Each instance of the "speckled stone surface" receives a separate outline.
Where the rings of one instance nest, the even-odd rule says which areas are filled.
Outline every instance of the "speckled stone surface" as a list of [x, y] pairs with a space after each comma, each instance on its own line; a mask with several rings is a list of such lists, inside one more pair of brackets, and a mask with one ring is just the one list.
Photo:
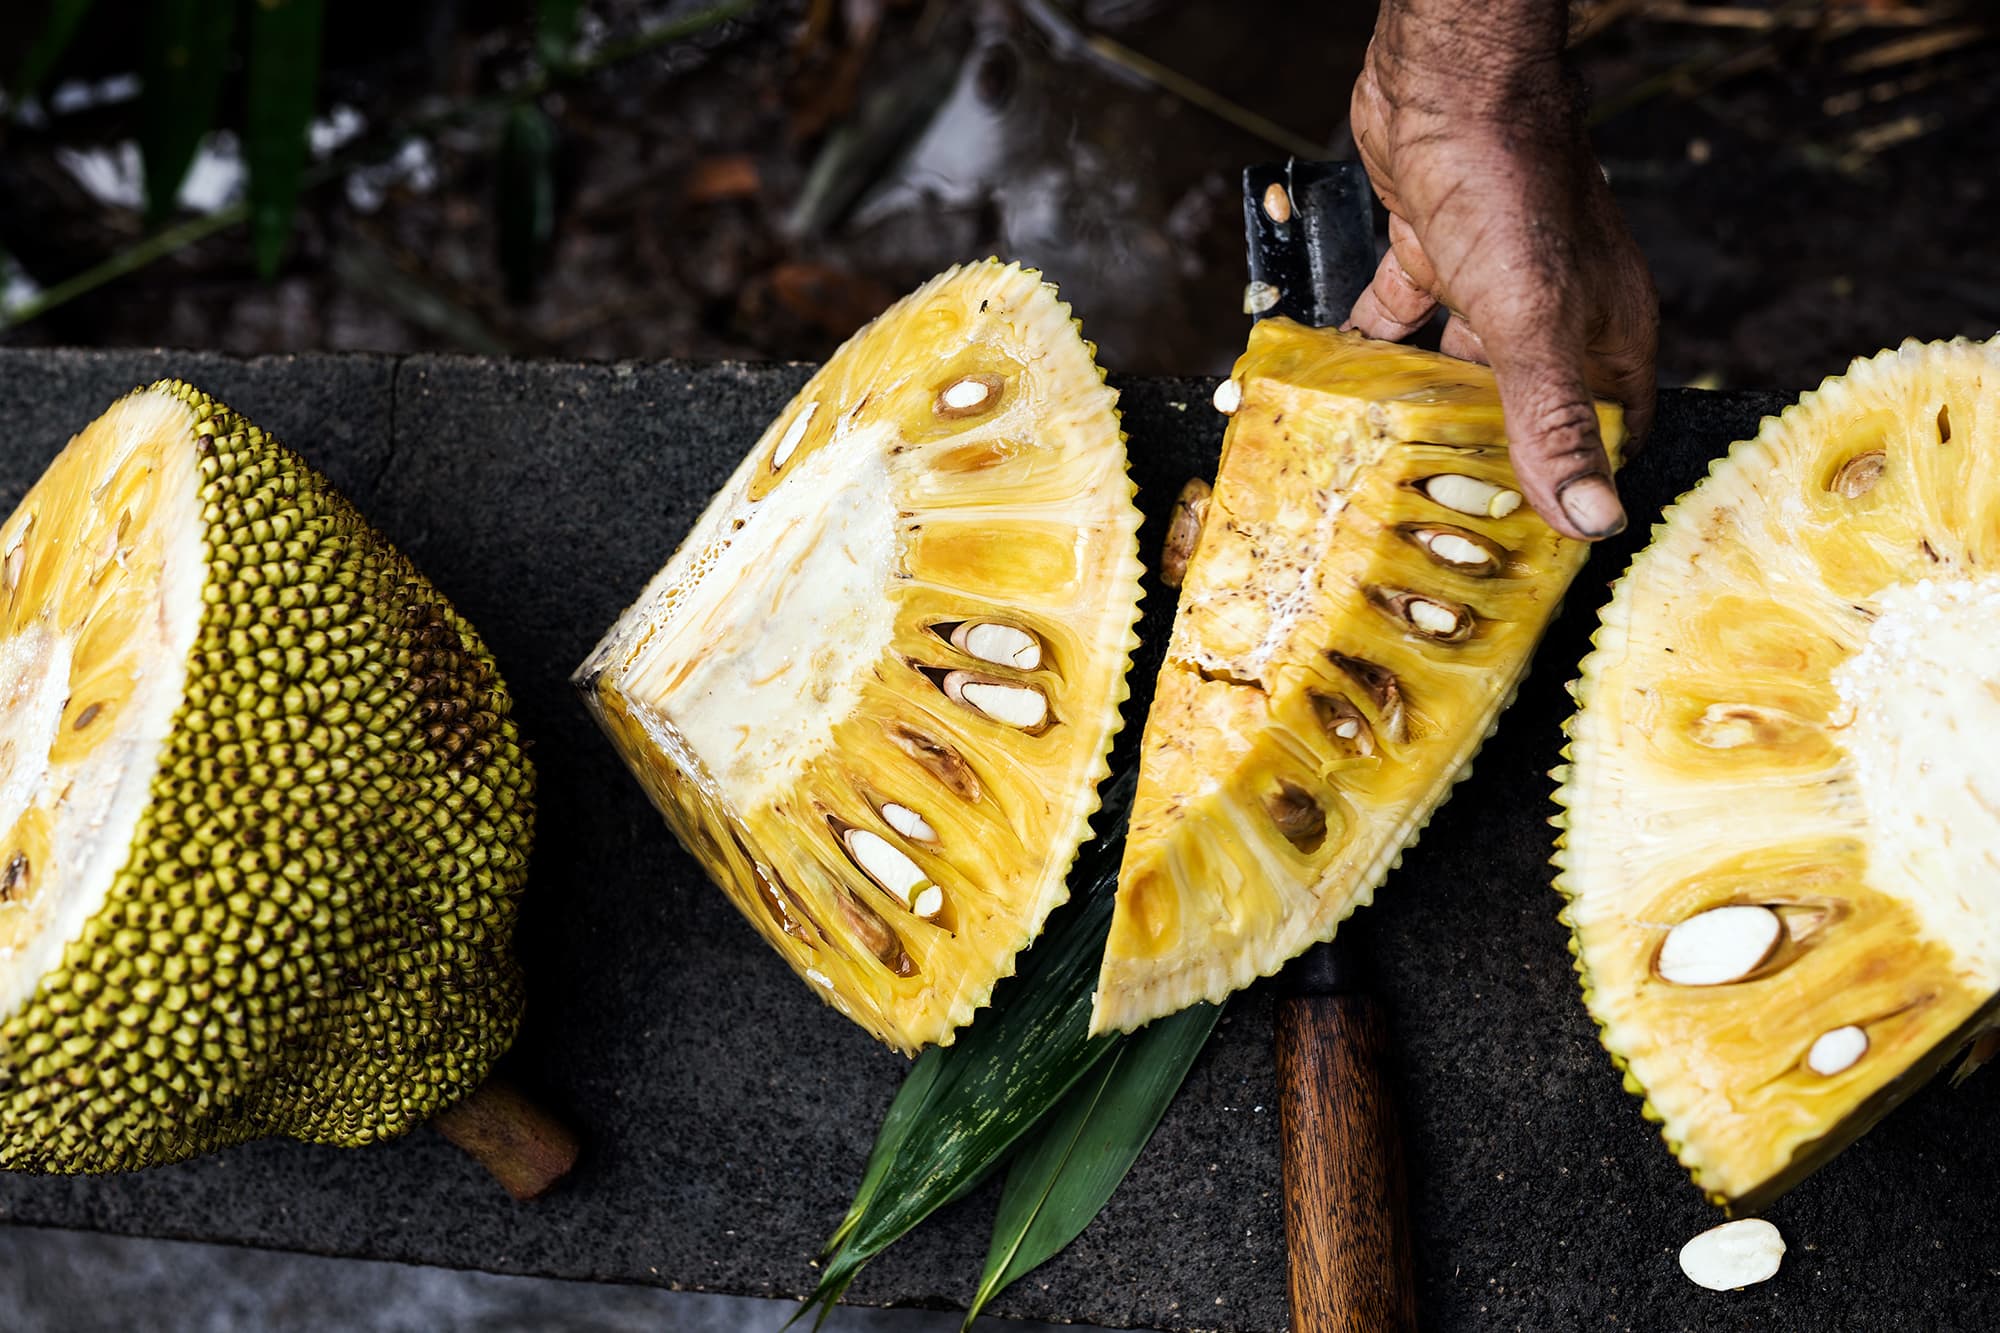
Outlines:
[[[10, 507], [58, 446], [121, 390], [158, 375], [185, 375], [274, 431], [328, 472], [481, 628], [510, 681], [543, 778], [540, 836], [522, 939], [531, 1000], [515, 1073], [582, 1128], [589, 1151], [568, 1187], [537, 1204], [515, 1205], [432, 1133], [354, 1153], [269, 1142], [118, 1180], [0, 1177], [0, 1215], [15, 1221], [767, 1296], [804, 1292], [815, 1247], [839, 1216], [902, 1065], [799, 986], [681, 852], [568, 690], [566, 674], [673, 547], [744, 448], [808, 372], [799, 367], [589, 366], [353, 357], [236, 362], [188, 354], [0, 352], [0, 500]], [[1678, 1274], [1675, 1250], [1716, 1218], [1685, 1181], [1602, 1055], [1577, 997], [1549, 880], [1549, 780], [1571, 675], [1608, 582], [1636, 548], [1647, 519], [1778, 402], [1769, 396], [1666, 395], [1654, 441], [1625, 479], [1636, 529], [1594, 556], [1504, 728], [1357, 929], [1375, 955], [1399, 1045], [1395, 1084], [1408, 1128], [1424, 1322], [1430, 1329], [1986, 1328], [1998, 1294], [2000, 1138], [1987, 1132], [2000, 1081], [1931, 1089], [1772, 1210], [1793, 1249], [1777, 1280], [1740, 1295], [1701, 1292]], [[1146, 1154], [1103, 1216], [1071, 1250], [995, 1303], [999, 1313], [1110, 1326], [1274, 1332], [1285, 1324], [1269, 1001], [1256, 992], [1238, 1000]], [[1121, 385], [1151, 556], [1161, 513], [1187, 475], [1210, 470], [1221, 432], [1204, 382], [1150, 380]], [[857, 1302], [962, 1306], [984, 1254], [990, 1190], [937, 1219], [871, 1266], [852, 1291]], [[1148, 641], [1161, 641], [1171, 604], [1155, 586], [1148, 596]]]

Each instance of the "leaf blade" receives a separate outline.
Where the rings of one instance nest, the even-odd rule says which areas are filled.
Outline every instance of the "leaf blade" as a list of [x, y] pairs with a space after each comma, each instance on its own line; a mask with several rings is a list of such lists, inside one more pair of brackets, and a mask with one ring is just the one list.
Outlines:
[[969, 1329], [986, 1303], [1005, 1283], [997, 1280], [1003, 1272], [1010, 1271], [1038, 1211], [1042, 1207], [1071, 1154], [1075, 1152], [1087, 1122], [1122, 1064], [1129, 1047], [1122, 1040], [1118, 1049], [1072, 1092], [1015, 1156], [1004, 1187], [978, 1289], [962, 1323], [962, 1330]]
[[1116, 1055], [1067, 1097], [1015, 1157], [1006, 1183], [980, 1285], [963, 1323], [967, 1329], [992, 1297], [1058, 1253], [1086, 1229], [1121, 1184], [1156, 1129], [1219, 1018], [1221, 1006], [1201, 1004], [1167, 1017], [1124, 1039]]
[[274, 277], [289, 240], [307, 154], [307, 129], [315, 106], [320, 69], [324, 0], [254, 0], [249, 34], [246, 145], [252, 242], [260, 275]]
[[555, 126], [544, 111], [532, 103], [521, 103], [509, 109], [503, 129], [499, 165], [499, 257], [508, 298], [519, 303], [530, 299], [540, 276], [555, 230], [555, 186], [554, 182]]
[[558, 71], [568, 67], [574, 49], [581, 7], [580, 0], [538, 0], [536, 46], [538, 59], [547, 70]]
[[943, 1047], [932, 1046], [926, 1049], [913, 1065], [884, 1116], [854, 1200], [842, 1222], [823, 1247], [822, 1254], [830, 1254], [839, 1248], [858, 1223], [903, 1144], [919, 1122], [919, 1117], [937, 1085], [944, 1068]]
[[[1018, 974], [996, 990], [995, 1002], [940, 1055], [941, 1068], [919, 1121], [897, 1146], [871, 1197], [845, 1231], [841, 1246], [824, 1268], [808, 1305], [829, 1306], [868, 1261], [940, 1207], [960, 1197], [989, 1176], [1039, 1120], [1120, 1043], [1117, 1036], [1089, 1036], [1090, 1005], [1110, 918], [1134, 775], [1129, 772], [1107, 785], [1097, 823], [1109, 831], [1087, 846], [1070, 876], [1074, 897], [1029, 953]], [[1034, 1052], [1027, 1079], [1021, 1078], [1022, 1052]]]
[[216, 123], [236, 19], [235, 0], [158, 0], [152, 11], [142, 77], [140, 141], [148, 223], [156, 225], [173, 213], [181, 185], [205, 135]]
[[17, 107], [33, 98], [68, 48], [95, 0], [52, 0], [46, 22], [24, 56], [14, 88], [14, 102]]

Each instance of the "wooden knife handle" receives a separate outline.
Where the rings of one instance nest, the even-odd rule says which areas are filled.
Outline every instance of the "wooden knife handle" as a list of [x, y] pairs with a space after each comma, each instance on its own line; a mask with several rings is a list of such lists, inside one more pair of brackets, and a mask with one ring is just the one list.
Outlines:
[[1384, 1072], [1389, 1039], [1380, 1006], [1364, 994], [1289, 996], [1278, 1002], [1276, 1036], [1292, 1333], [1399, 1333], [1417, 1328], [1403, 1151]]

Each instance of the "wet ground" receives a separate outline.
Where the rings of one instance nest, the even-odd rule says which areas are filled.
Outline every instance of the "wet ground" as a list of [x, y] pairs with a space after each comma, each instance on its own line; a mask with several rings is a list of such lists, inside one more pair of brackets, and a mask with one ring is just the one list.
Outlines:
[[[334, 7], [318, 145], [334, 161], [369, 160], [309, 194], [294, 256], [274, 285], [255, 280], [241, 228], [231, 229], [1, 336], [15, 342], [193, 345], [245, 353], [316, 348], [443, 349], [586, 358], [817, 358], [893, 296], [951, 261], [996, 253], [1036, 262], [1063, 285], [1109, 363], [1130, 371], [1220, 371], [1243, 338], [1237, 169], [1291, 145], [1343, 149], [1345, 101], [1372, 21], [1371, 6], [1150, 0], [774, 4], [570, 81], [539, 99], [558, 126], [556, 236], [528, 299], [509, 301], [497, 256], [495, 114], [430, 129], [443, 113], [518, 86], [531, 70], [529, 24], [500, 6], [358, 2]], [[1607, 0], [1575, 53], [1592, 90], [1597, 144], [1663, 291], [1663, 381], [1796, 388], [1901, 337], [1991, 333], [2000, 322], [2000, 245], [1993, 227], [2000, 70], [1982, 6], [1866, 0], [1738, 6]], [[132, 54], [111, 37], [81, 53], [47, 116], [8, 128], [0, 158], [0, 250], [11, 251], [17, 301], [138, 239]], [[703, 5], [607, 0], [586, 8], [585, 57]], [[193, 214], [227, 204], [237, 186], [232, 140], [205, 156], [184, 198]], [[19, 43], [25, 12], [0, 15], [0, 53]], [[1229, 123], [1227, 103], [1269, 122], [1261, 137]]]

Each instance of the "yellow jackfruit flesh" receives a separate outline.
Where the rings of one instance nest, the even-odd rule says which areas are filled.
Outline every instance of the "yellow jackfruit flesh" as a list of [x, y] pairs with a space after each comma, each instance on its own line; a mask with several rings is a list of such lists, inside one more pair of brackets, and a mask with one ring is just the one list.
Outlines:
[[514, 1035], [521, 995], [509, 941], [531, 833], [530, 777], [492, 660], [457, 613], [318, 476], [259, 429], [187, 385], [168, 381], [122, 399], [66, 446], [0, 530], [0, 1167], [69, 1172], [145, 1167], [263, 1135], [357, 1145], [400, 1133], [473, 1088]]
[[1719, 1203], [1754, 1211], [1831, 1156], [1923, 1081], [1989, 1019], [2000, 985], [2000, 713], [2000, 409], [2000, 346], [1957, 341], [1887, 351], [1826, 382], [1733, 451], [1671, 509], [1618, 585], [1579, 680], [1568, 768], [1558, 771], [1565, 829], [1557, 862], [1585, 997], [1606, 1045], [1697, 1185]]
[[1087, 831], [1122, 699], [1139, 593], [1135, 510], [1114, 400], [1066, 308], [1034, 272], [990, 262], [951, 270], [907, 297], [846, 343], [777, 417], [671, 559], [576, 673], [588, 703], [685, 846], [788, 963], [828, 1002], [898, 1049], [951, 1040], [1065, 896], [1065, 873]]
[[[1218, 1000], [1323, 939], [1372, 894], [1461, 776], [1513, 693], [1586, 548], [1559, 536], [1524, 505], [1508, 457], [1501, 411], [1490, 370], [1423, 351], [1271, 318], [1257, 325], [1231, 379], [1240, 390], [1142, 740], [1139, 782], [1093, 1017], [1097, 1030], [1127, 1029], [1200, 1000]], [[1615, 457], [1623, 436], [1617, 409], [1600, 407], [1600, 426]]]

